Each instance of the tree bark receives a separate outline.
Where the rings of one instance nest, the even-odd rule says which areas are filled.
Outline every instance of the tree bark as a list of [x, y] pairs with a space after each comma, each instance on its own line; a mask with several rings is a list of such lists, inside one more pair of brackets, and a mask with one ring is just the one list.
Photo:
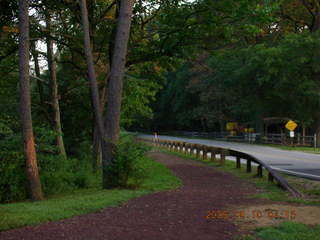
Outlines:
[[315, 114], [313, 126], [314, 132], [316, 135], [316, 147], [320, 147], [320, 112], [316, 112]]
[[318, 12], [315, 13], [314, 20], [312, 27], [312, 32], [315, 32], [319, 30], [320, 28], [320, 12], [316, 11]]
[[107, 109], [105, 121], [106, 131], [105, 130], [107, 145], [107, 156], [103, 163], [103, 188], [110, 188], [109, 181], [108, 177], [107, 166], [114, 161], [114, 151], [119, 139], [120, 123], [121, 100], [122, 96], [123, 81], [127, 51], [132, 15], [133, 10], [134, 0], [121, 0], [120, 5], [119, 17], [118, 18], [115, 42], [114, 51], [112, 59], [111, 71], [107, 95]]
[[34, 62], [35, 73], [36, 77], [38, 77], [37, 81], [37, 85], [39, 94], [39, 100], [41, 107], [44, 107], [44, 102], [43, 85], [41, 81], [40, 82], [41, 77], [39, 63], [38, 58], [38, 54], [36, 50], [35, 41], [31, 42], [31, 52]]
[[[56, 143], [58, 148], [59, 154], [66, 158], [67, 157], [66, 153], [63, 139], [63, 135], [61, 121], [60, 107], [59, 104], [58, 85], [56, 73], [56, 62], [53, 48], [54, 42], [50, 36], [48, 36], [47, 39], [47, 55], [48, 65], [50, 77], [51, 99], [51, 105], [52, 109], [54, 130], [56, 131], [57, 135], [56, 139]], [[47, 10], [46, 17], [46, 27], [49, 34], [51, 33], [51, 19], [50, 12], [51, 11]]]
[[[100, 100], [98, 87], [96, 79], [94, 66], [92, 53], [92, 49], [90, 41], [90, 33], [87, 9], [86, 0], [80, 0], [81, 13], [82, 17], [82, 23], [84, 34], [85, 57], [88, 68], [88, 74], [90, 85], [92, 102], [94, 110], [95, 122], [97, 127], [96, 132], [98, 140], [97, 145], [101, 148], [102, 159], [106, 159], [106, 142], [104, 136], [104, 128], [101, 108], [100, 105]], [[93, 166], [96, 167], [98, 166]]]
[[29, 196], [32, 200], [42, 200], [43, 196], [37, 163], [37, 159], [34, 141], [31, 110], [30, 82], [29, 75], [29, 27], [28, 4], [28, 0], [19, 0], [19, 68], [20, 106], [20, 110], [22, 126], [22, 132], [24, 147], [24, 156], [26, 164], [26, 171], [28, 187], [27, 189]]
[[[96, 123], [95, 123], [93, 127], [93, 151], [94, 165], [94, 169], [101, 166], [102, 161], [102, 157], [100, 139], [98, 133], [98, 127]], [[104, 119], [104, 111], [106, 103], [107, 90], [108, 80], [110, 75], [108, 69], [108, 73], [106, 75], [103, 88], [101, 91], [100, 96], [100, 107], [101, 111], [102, 119]]]

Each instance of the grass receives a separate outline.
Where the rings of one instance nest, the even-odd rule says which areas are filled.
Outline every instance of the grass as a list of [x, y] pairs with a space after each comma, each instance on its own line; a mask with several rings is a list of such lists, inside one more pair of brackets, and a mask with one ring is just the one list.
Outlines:
[[[260, 193], [254, 195], [254, 197], [264, 199], [275, 201], [280, 201], [290, 203], [296, 203], [308, 205], [320, 205], [320, 201], [319, 198], [310, 198], [306, 197], [300, 199], [292, 197], [289, 193], [283, 190], [274, 183], [268, 182], [267, 175], [266, 171], [263, 172], [263, 177], [259, 178], [255, 177], [257, 171], [257, 167], [252, 166], [252, 173], [247, 173], [245, 170], [246, 165], [241, 163], [241, 169], [237, 169], [235, 161], [226, 160], [224, 165], [220, 164], [219, 159], [213, 162], [208, 159], [204, 160], [191, 155], [178, 152], [171, 152], [165, 148], [161, 148], [163, 152], [175, 155], [197, 161], [200, 161], [210, 166], [212, 166], [223, 171], [228, 172], [244, 180], [249, 181], [254, 184], [258, 188], [262, 190]], [[307, 195], [311, 192], [305, 188], [298, 189], [303, 193]], [[287, 179], [290, 185], [295, 178], [290, 178], [292, 179]], [[319, 192], [318, 191], [319, 184], [313, 191]], [[303, 181], [309, 181], [308, 179]]]
[[301, 223], [287, 222], [283, 222], [276, 226], [259, 228], [255, 232], [255, 236], [251, 236], [249, 235], [240, 237], [239, 240], [272, 240], [319, 240], [320, 230], [320, 225], [313, 226], [309, 226]]
[[52, 221], [68, 218], [75, 216], [97, 211], [100, 209], [118, 205], [125, 202], [130, 199], [134, 198], [154, 192], [163, 190], [174, 189], [181, 185], [180, 180], [172, 174], [170, 170], [163, 165], [147, 157], [144, 160], [144, 167], [148, 175], [140, 188], [135, 190], [121, 189], [108, 190], [94, 189], [81, 190], [62, 196], [56, 196], [46, 200], [37, 202], [25, 202], [6, 204], [0, 204], [0, 231], [16, 228], [28, 225], [32, 225]]
[[313, 180], [302, 178], [300, 178], [284, 174], [281, 175], [290, 183], [290, 185], [305, 195], [305, 197], [309, 199], [310, 201], [314, 200], [318, 200], [320, 195], [320, 181]]
[[[306, 205], [320, 205], [320, 200], [297, 199], [293, 198], [289, 194], [278, 187], [273, 183], [267, 182], [267, 176], [265, 175], [261, 178], [255, 178], [253, 173], [249, 174], [243, 170], [241, 171], [235, 167], [235, 162], [226, 160], [224, 166], [221, 166], [218, 160], [214, 162], [197, 158], [193, 156], [177, 152], [171, 152], [164, 148], [161, 148], [163, 152], [175, 155], [197, 161], [200, 161], [210, 166], [212, 166], [223, 171], [228, 172], [241, 178], [241, 179], [248, 180], [256, 185], [258, 188], [264, 190], [260, 193], [253, 196], [255, 197], [277, 201], [282, 201], [290, 203], [298, 203]], [[320, 225], [312, 226], [294, 222], [283, 222], [276, 226], [266, 227], [256, 229], [253, 235], [248, 235], [237, 237], [236, 240], [316, 240], [320, 239]], [[252, 172], [256, 172], [256, 167], [252, 166]], [[320, 193], [317, 189], [316, 194]], [[306, 193], [311, 190], [305, 190]], [[303, 183], [309, 185], [311, 183]], [[307, 179], [302, 181], [308, 181]]]
[[303, 152], [312, 153], [320, 154], [320, 148], [309, 147], [297, 146], [286, 146], [274, 144], [260, 144], [260, 145], [272, 147], [284, 150], [295, 151], [299, 151]]

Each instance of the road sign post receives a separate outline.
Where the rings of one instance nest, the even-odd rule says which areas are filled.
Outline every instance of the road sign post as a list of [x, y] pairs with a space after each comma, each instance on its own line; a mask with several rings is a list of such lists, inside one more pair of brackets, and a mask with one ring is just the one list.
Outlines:
[[291, 144], [293, 147], [294, 143], [294, 135], [295, 137], [294, 131], [290, 131]]
[[293, 138], [294, 138], [295, 134], [294, 135], [294, 131], [290, 131], [290, 137]]
[[294, 122], [294, 121], [290, 120], [286, 123], [285, 127], [290, 131], [291, 145], [293, 145], [294, 139], [294, 131], [298, 125]]

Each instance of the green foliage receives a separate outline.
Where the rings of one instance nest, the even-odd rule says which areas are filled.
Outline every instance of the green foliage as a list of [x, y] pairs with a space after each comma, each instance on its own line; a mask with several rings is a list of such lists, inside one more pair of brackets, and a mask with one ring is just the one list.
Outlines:
[[304, 224], [291, 222], [284, 222], [280, 224], [279, 225], [279, 226], [274, 227], [270, 227], [259, 229], [257, 231], [257, 236], [263, 240], [298, 240], [296, 239], [303, 240], [312, 240], [317, 239], [319, 238], [320, 230], [320, 225], [313, 226], [309, 226]]
[[180, 181], [176, 176], [172, 174], [170, 170], [163, 165], [149, 158], [145, 157], [142, 162], [146, 175], [139, 189], [124, 189], [102, 190], [100, 189], [101, 184], [96, 183], [93, 188], [87, 189], [83, 189], [58, 195], [59, 196], [52, 196], [47, 200], [36, 202], [26, 202], [6, 204], [0, 205], [0, 231], [11, 229], [28, 225], [43, 223], [85, 214], [96, 211], [99, 209], [118, 205], [132, 198], [134, 198], [157, 191], [174, 189], [181, 185]]
[[[133, 124], [145, 119], [151, 119], [153, 116], [152, 110], [149, 103], [155, 100], [155, 96], [159, 89], [160, 89], [160, 85], [155, 82], [153, 78], [157, 78], [149, 73], [149, 79], [144, 79], [133, 76], [128, 76], [126, 79], [124, 89], [124, 93], [122, 101], [121, 121], [121, 125], [125, 127], [129, 127]], [[146, 72], [150, 72], [152, 70], [146, 70]]]
[[75, 159], [69, 158], [67, 159], [61, 156], [57, 155], [38, 155], [39, 169], [42, 186], [43, 190], [46, 195], [50, 195], [70, 191], [75, 189], [92, 187], [93, 183], [98, 176], [94, 176], [91, 165], [91, 162], [86, 159]]
[[25, 182], [26, 182], [24, 161], [22, 148], [21, 147], [21, 136], [14, 134], [10, 127], [2, 122], [1, 130], [2, 136], [0, 139], [0, 196], [0, 202], [6, 202], [14, 200], [21, 200], [26, 198]]
[[1, 174], [0, 183], [0, 202], [8, 202], [14, 200], [22, 200], [26, 198], [26, 192], [25, 187], [26, 181], [23, 155], [19, 152], [12, 151], [8, 152], [1, 149], [0, 154], [0, 176]]
[[112, 188], [117, 187], [125, 187], [123, 188], [132, 187], [138, 187], [143, 181], [146, 175], [145, 169], [143, 165], [144, 154], [148, 149], [143, 145], [134, 141], [133, 137], [129, 135], [126, 135], [121, 137], [120, 141], [116, 148], [114, 156], [114, 161], [109, 165], [107, 169], [108, 175], [108, 187]]
[[[91, 159], [89, 158], [78, 158], [80, 159], [70, 158], [67, 159], [57, 154], [56, 147], [57, 146], [53, 145], [56, 133], [50, 130], [46, 130], [45, 128], [36, 128], [37, 157], [42, 187], [45, 195], [50, 195], [68, 191], [80, 188], [87, 188], [93, 185], [100, 176], [92, 174]], [[25, 162], [24, 163], [23, 150], [21, 144], [22, 140], [20, 134], [14, 134], [8, 126], [4, 126], [0, 129], [5, 129], [6, 135], [4, 138], [0, 139], [0, 196], [0, 202], [7, 202], [24, 200], [27, 198], [26, 187]]]
[[[224, 49], [216, 50], [209, 55], [204, 54], [191, 62], [185, 63], [185, 67], [179, 69], [174, 73], [168, 76], [168, 82], [159, 96], [160, 105], [154, 109], [160, 112], [159, 125], [164, 124], [169, 127], [172, 114], [177, 125], [174, 130], [181, 128], [196, 130], [200, 124], [196, 124], [196, 120], [206, 125], [203, 130], [207, 128], [217, 130], [217, 126], [226, 121], [237, 121], [243, 124], [251, 124], [265, 117], [288, 117], [299, 121], [299, 125], [308, 126], [314, 125], [318, 112], [313, 110], [320, 107], [319, 94], [319, 81], [320, 67], [319, 62], [320, 50], [320, 33], [289, 34], [275, 43], [267, 42], [240, 48]], [[162, 101], [166, 103], [165, 107], [161, 106]], [[163, 121], [169, 117], [169, 122]]]

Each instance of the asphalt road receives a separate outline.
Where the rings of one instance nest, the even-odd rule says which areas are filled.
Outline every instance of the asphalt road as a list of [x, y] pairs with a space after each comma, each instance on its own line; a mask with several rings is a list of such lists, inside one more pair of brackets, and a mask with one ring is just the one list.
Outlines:
[[[272, 168], [278, 171], [284, 172], [290, 174], [312, 179], [316, 180], [320, 180], [320, 155], [318, 154], [307, 153], [296, 151], [288, 151], [266, 146], [262, 146], [258, 145], [243, 143], [239, 143], [220, 141], [204, 139], [192, 139], [180, 137], [164, 136], [159, 136], [160, 139], [169, 140], [178, 140], [186, 142], [206, 145], [231, 149], [247, 153], [259, 159], [267, 164]], [[153, 135], [139, 134], [139, 137], [146, 138], [153, 138]], [[231, 156], [229, 159], [234, 160]]]

